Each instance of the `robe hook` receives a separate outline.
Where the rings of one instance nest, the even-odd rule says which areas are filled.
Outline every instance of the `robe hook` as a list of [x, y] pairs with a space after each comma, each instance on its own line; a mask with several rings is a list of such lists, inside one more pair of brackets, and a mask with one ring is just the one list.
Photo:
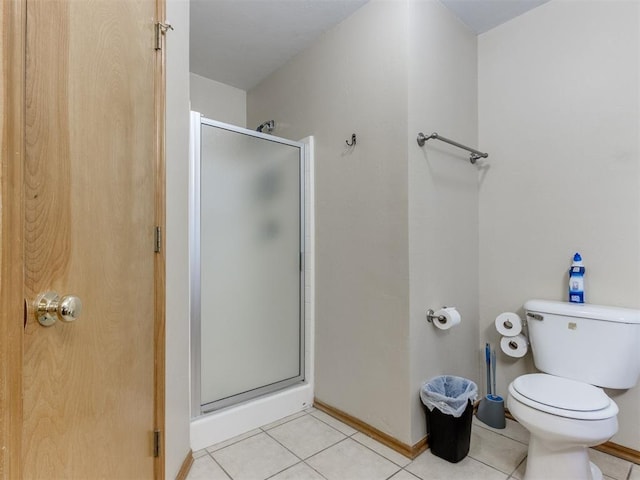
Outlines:
[[351, 137], [351, 144], [347, 139], [345, 142], [347, 146], [351, 147], [356, 145], [356, 135], [354, 132]]

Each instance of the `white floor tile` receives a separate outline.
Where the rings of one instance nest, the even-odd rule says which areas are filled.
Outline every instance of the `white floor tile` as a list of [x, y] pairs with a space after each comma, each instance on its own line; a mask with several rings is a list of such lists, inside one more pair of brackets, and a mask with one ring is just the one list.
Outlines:
[[316, 409], [315, 411], [310, 412], [313, 416], [324, 422], [328, 424], [342, 433], [347, 436], [351, 436], [358, 431], [322, 411]]
[[265, 433], [261, 433], [212, 453], [213, 457], [234, 480], [263, 480], [299, 462], [298, 458]]
[[307, 463], [322, 475], [329, 480], [385, 480], [399, 470], [398, 466], [351, 439], [347, 439], [331, 447], [308, 459]]
[[510, 438], [528, 445], [530, 435], [529, 431], [518, 422], [510, 419], [506, 419], [506, 425], [505, 429], [496, 429], [489, 426], [479, 420], [474, 415], [473, 420], [473, 426], [485, 428], [496, 433]]
[[468, 456], [459, 462], [454, 464], [449, 462], [434, 455], [428, 450], [406, 467], [406, 470], [425, 480], [458, 480], [503, 480], [507, 478], [507, 475]]
[[268, 431], [268, 434], [274, 438], [301, 459], [305, 459], [325, 449], [346, 438], [343, 434], [311, 415], [303, 415], [305, 416], [293, 420]]
[[402, 467], [408, 465], [412, 460], [382, 444], [370, 437], [360, 432], [359, 432], [351, 437], [356, 441], [375, 451], [377, 453], [396, 464]]
[[476, 427], [472, 428], [469, 456], [481, 462], [497, 469], [507, 474], [511, 474], [515, 470], [525, 457], [527, 453], [528, 447], [521, 443], [483, 428]]
[[[187, 480], [418, 480], [507, 480], [522, 480], [526, 469], [526, 456], [529, 433], [516, 422], [508, 420], [506, 429], [493, 429], [474, 418], [470, 452], [466, 458], [455, 464], [445, 461], [427, 451], [413, 461], [319, 410], [311, 408], [203, 450], [194, 452], [194, 462]], [[640, 466], [595, 450], [589, 450], [591, 460], [602, 470], [605, 480], [640, 480]]]
[[187, 477], [187, 480], [229, 480], [229, 478], [216, 462], [208, 455], [198, 457], [194, 462]]
[[243, 440], [256, 435], [262, 432], [260, 429], [255, 429], [240, 435], [206, 448], [207, 452], [212, 453], [216, 451], [239, 442]]
[[593, 449], [589, 449], [589, 456], [591, 461], [597, 466], [598, 466], [604, 475], [611, 477], [617, 480], [627, 480], [630, 471], [633, 464], [630, 462], [604, 453]]
[[509, 478], [515, 480], [522, 480], [524, 477], [525, 472], [526, 468], [527, 459], [525, 458], [516, 469]]
[[399, 472], [392, 476], [389, 480], [418, 480], [418, 477], [417, 477], [410, 473], [405, 470], [400, 470]]
[[468, 456], [459, 462], [454, 464], [433, 455], [428, 449], [404, 469], [424, 480], [504, 480], [508, 477], [503, 473]]
[[[640, 472], [637, 473], [637, 478], [634, 478], [633, 473], [633, 465], [631, 462], [596, 451], [590, 449], [589, 455], [592, 461], [602, 470], [605, 480], [640, 480]], [[521, 480], [524, 476], [526, 468], [526, 458], [511, 476], [515, 480]], [[631, 469], [631, 475], [629, 475], [629, 469]]]
[[201, 449], [203, 450], [199, 450], [192, 453], [194, 459], [196, 459], [205, 455], [208, 455], [208, 453], [206, 449]]
[[296, 413], [283, 418], [269, 424], [261, 427], [263, 429], [262, 430], [266, 431], [281, 425], [295, 419], [305, 415], [307, 414], [303, 411]]
[[322, 476], [306, 464], [301, 462], [274, 476], [268, 480], [326, 480]]

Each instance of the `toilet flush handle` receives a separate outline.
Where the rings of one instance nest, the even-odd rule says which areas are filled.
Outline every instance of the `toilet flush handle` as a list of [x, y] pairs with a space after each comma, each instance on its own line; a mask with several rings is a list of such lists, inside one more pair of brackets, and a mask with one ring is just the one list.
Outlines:
[[545, 319], [544, 318], [542, 315], [536, 313], [528, 312], [526, 314], [527, 317], [537, 320], [541, 321]]

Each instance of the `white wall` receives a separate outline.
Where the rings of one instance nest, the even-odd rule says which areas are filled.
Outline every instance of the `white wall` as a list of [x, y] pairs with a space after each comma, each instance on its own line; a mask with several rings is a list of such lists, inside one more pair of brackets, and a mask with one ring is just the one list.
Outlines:
[[[468, 153], [435, 140], [428, 141], [424, 147], [417, 146], [416, 137], [418, 132], [429, 134], [435, 131], [444, 136], [473, 147], [477, 147], [477, 40], [475, 35], [452, 15], [439, 1], [417, 1], [409, 3], [409, 122], [407, 134], [409, 147], [409, 193], [408, 197], [410, 278], [410, 346], [411, 380], [409, 386], [411, 405], [412, 444], [417, 442], [427, 434], [422, 405], [416, 393], [425, 381], [437, 375], [448, 374], [460, 376], [478, 381], [478, 184], [479, 165], [470, 165]], [[463, 322], [457, 327], [447, 331], [440, 331], [425, 321], [427, 308], [437, 309], [444, 305], [458, 307]]]
[[[573, 253], [580, 250], [587, 267], [586, 300], [590, 303], [640, 308], [640, 4], [636, 2], [578, 2], [554, 0], [479, 37], [479, 91], [480, 145], [490, 153], [490, 167], [482, 177], [480, 192], [480, 344], [499, 341], [491, 323], [501, 311], [521, 311], [522, 304], [529, 298], [567, 300], [567, 273]], [[612, 392], [621, 409], [619, 416], [620, 430], [612, 441], [640, 451], [640, 387], [624, 393]], [[509, 381], [533, 368], [529, 361], [514, 361], [499, 355], [498, 391], [504, 395]]]
[[165, 235], [166, 257], [166, 356], [165, 469], [167, 478], [175, 478], [190, 448], [189, 427], [190, 416], [189, 393], [189, 316], [187, 218], [188, 180], [189, 118], [189, 3], [185, 0], [167, 0], [167, 15], [175, 30], [168, 32], [166, 43], [166, 119], [166, 231]]
[[[248, 94], [248, 125], [275, 118], [277, 135], [295, 139], [316, 135], [317, 239], [317, 397], [408, 443], [416, 442], [423, 427], [415, 390], [424, 377], [447, 372], [478, 379], [479, 350], [485, 341], [498, 342], [492, 323], [496, 315], [505, 310], [520, 311], [527, 298], [564, 299], [570, 256], [579, 249], [587, 262], [587, 301], [640, 308], [640, 127], [638, 3], [628, 2], [575, 2], [555, 0], [478, 37], [478, 112], [474, 111], [472, 39], [434, 2], [386, 2], [372, 1]], [[621, 408], [619, 433], [612, 441], [640, 450], [640, 389], [614, 395]], [[486, 168], [471, 167], [463, 154], [437, 141], [417, 150], [415, 134], [434, 130], [490, 153]], [[453, 301], [467, 321], [444, 335], [423, 324], [424, 309]], [[498, 391], [504, 395], [509, 381], [532, 368], [530, 361], [514, 362], [499, 355]], [[479, 179], [479, 220], [472, 209], [475, 174]], [[473, 334], [478, 294], [470, 280], [475, 274], [479, 292], [479, 336]], [[356, 132], [359, 144], [351, 150], [342, 143]], [[471, 337], [476, 344], [468, 347], [475, 360], [461, 353]], [[173, 450], [181, 449], [183, 441], [173, 437]], [[179, 400], [175, 418], [185, 413]], [[479, 115], [478, 139], [473, 124]], [[460, 349], [452, 355], [448, 344]], [[455, 223], [447, 224], [452, 210]], [[455, 291], [463, 278], [462, 293]]]
[[190, 72], [190, 91], [191, 109], [200, 113], [207, 118], [223, 122], [242, 127], [246, 127], [246, 91], [209, 79]]
[[[317, 250], [316, 397], [366, 422], [408, 444], [415, 444], [426, 434], [424, 416], [418, 394], [421, 384], [433, 375], [454, 374], [478, 380], [478, 294], [478, 169], [468, 164], [468, 155], [439, 144], [418, 148], [415, 138], [419, 130], [432, 129], [475, 146], [477, 142], [476, 37], [437, 1], [372, 1], [248, 94], [248, 122], [274, 117], [278, 126], [276, 134], [294, 138], [313, 133], [317, 140]], [[455, 304], [465, 318], [462, 326], [448, 332], [437, 331], [424, 319], [427, 308]], [[354, 131], [357, 135], [357, 147], [348, 150], [343, 143]]]
[[[406, 42], [407, 8], [405, 2], [372, 1], [325, 35], [316, 43], [248, 93], [248, 121], [250, 125], [275, 118], [277, 135], [297, 140], [313, 133], [316, 145], [316, 398], [346, 412], [405, 442], [410, 443], [409, 399], [408, 330], [409, 288], [407, 202], [407, 51]], [[357, 146], [349, 149], [344, 143], [357, 133]]]

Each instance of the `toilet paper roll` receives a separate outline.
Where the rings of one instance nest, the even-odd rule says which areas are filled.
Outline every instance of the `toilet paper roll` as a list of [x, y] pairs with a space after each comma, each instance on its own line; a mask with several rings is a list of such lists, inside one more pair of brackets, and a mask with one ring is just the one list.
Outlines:
[[514, 337], [518, 335], [522, 332], [522, 328], [523, 324], [522, 320], [517, 313], [510, 312], [504, 312], [499, 315], [495, 320], [495, 326], [498, 332], [501, 335], [508, 337]]
[[461, 317], [459, 313], [455, 307], [445, 307], [435, 312], [433, 316], [439, 317], [443, 317], [443, 321], [436, 317], [433, 322], [436, 327], [442, 330], [447, 330], [461, 323]]
[[527, 338], [522, 334], [512, 337], [502, 337], [500, 342], [501, 350], [508, 356], [515, 358], [522, 358], [528, 351], [528, 342]]

